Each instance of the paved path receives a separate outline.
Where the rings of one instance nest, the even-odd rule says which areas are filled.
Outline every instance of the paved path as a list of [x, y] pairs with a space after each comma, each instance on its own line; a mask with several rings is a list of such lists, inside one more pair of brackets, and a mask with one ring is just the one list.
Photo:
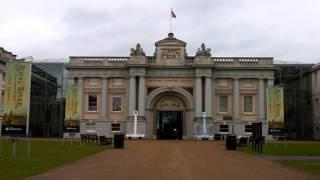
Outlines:
[[172, 180], [184, 180], [229, 179], [233, 180], [242, 179], [265, 180], [282, 179], [298, 180], [311, 179], [320, 179], [320, 177], [316, 177], [301, 171], [285, 167], [275, 162], [236, 151], [226, 151], [221, 142], [207, 142], [187, 141], [167, 141], [144, 140], [140, 141], [125, 141], [125, 149], [119, 150], [112, 149], [88, 157], [71, 164], [50, 171], [40, 175], [28, 179], [43, 179], [47, 180], [56, 179], [62, 180], [83, 179], [96, 180], [94, 179], [119, 180]]

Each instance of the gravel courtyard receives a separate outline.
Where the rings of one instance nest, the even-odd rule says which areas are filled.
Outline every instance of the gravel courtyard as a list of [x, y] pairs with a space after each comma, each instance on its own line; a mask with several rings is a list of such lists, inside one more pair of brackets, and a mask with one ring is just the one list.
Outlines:
[[223, 142], [213, 142], [181, 141], [177, 142], [173, 141], [141, 140], [135, 140], [131, 141], [125, 141], [125, 149], [110, 149], [56, 169], [54, 169], [48, 172], [28, 179], [69, 179], [86, 179], [93, 180], [97, 179], [114, 180], [139, 180], [143, 179], [154, 180], [163, 180], [167, 179], [180, 180], [230, 179], [234, 180], [239, 179], [252, 179], [256, 180], [264, 179], [268, 180], [277, 179], [288, 179], [292, 180], [296, 179], [300, 180], [305, 179], [320, 179], [320, 177], [313, 176], [301, 171], [285, 167], [275, 162], [236, 151], [226, 151]]

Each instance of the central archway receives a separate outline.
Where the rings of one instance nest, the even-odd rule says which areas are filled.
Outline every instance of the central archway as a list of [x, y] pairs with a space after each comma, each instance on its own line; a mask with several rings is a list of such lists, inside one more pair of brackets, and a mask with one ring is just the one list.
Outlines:
[[[147, 131], [147, 135], [152, 138], [157, 139], [172, 139], [174, 135], [173, 133], [177, 133], [179, 139], [188, 139], [192, 138], [193, 132], [193, 104], [194, 104], [192, 95], [184, 89], [176, 87], [167, 87], [163, 88], [159, 88], [151, 92], [147, 98], [146, 105], [146, 115], [148, 123]], [[173, 132], [175, 128], [177, 132]]]

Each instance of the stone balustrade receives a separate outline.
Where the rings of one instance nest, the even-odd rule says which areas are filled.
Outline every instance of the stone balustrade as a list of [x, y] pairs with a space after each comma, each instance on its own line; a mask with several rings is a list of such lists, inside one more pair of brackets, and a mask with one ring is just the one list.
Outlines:
[[[201, 64], [205, 64], [219, 66], [248, 66], [273, 65], [273, 58], [265, 57], [259, 58], [261, 57], [212, 57], [207, 60], [204, 62], [199, 62], [199, 60], [202, 60], [191, 56], [189, 56], [185, 58], [185, 65]], [[129, 64], [134, 64], [136, 63], [141, 64], [141, 63], [149, 65], [157, 64], [156, 62], [156, 58], [153, 56], [145, 56], [144, 60], [140, 62], [130, 62], [130, 57], [88, 57], [76, 56], [78, 57], [71, 56], [69, 65], [72, 66], [126, 66]], [[131, 58], [132, 61], [135, 58]]]
[[77, 57], [71, 56], [73, 57], [70, 57], [69, 65], [74, 66], [106, 66], [123, 65], [128, 63], [129, 57], [80, 57], [82, 56]]
[[244, 65], [273, 65], [273, 58], [265, 57], [259, 58], [261, 57], [212, 57], [213, 63], [217, 65], [239, 66]]

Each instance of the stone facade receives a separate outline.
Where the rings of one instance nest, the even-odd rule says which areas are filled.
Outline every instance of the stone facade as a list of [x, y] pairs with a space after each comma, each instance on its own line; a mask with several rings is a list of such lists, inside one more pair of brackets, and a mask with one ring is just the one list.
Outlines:
[[3, 112], [4, 93], [4, 84], [5, 84], [4, 80], [5, 76], [4, 69], [7, 62], [12, 61], [16, 59], [16, 55], [12, 54], [12, 53], [5, 50], [1, 47], [0, 48], [0, 137], [2, 133], [1, 132], [2, 128]]
[[[130, 134], [133, 130], [133, 111], [138, 109], [138, 132], [144, 134], [149, 138], [157, 138], [159, 111], [177, 111], [182, 112], [182, 129], [183, 139], [193, 139], [195, 135], [202, 133], [202, 112], [206, 112], [207, 133], [212, 134], [220, 133], [220, 125], [229, 125], [228, 131], [241, 135], [245, 135], [245, 126], [255, 122], [264, 122], [264, 135], [266, 135], [266, 87], [273, 86], [274, 72], [273, 58], [249, 57], [215, 57], [211, 50], [202, 43], [195, 56], [188, 56], [186, 49], [186, 43], [175, 38], [173, 34], [169, 33], [168, 37], [155, 43], [156, 48], [153, 56], [146, 56], [140, 44], [131, 49], [130, 57], [89, 57], [71, 56], [67, 66], [68, 71], [69, 85], [76, 84], [83, 87], [81, 125], [81, 133], [85, 133], [89, 128], [93, 129], [100, 135], [110, 135], [114, 132], [119, 131]], [[92, 105], [94, 110], [90, 109]]]
[[320, 64], [318, 64], [313, 66], [311, 71], [312, 83], [312, 95], [313, 113], [313, 136], [315, 140], [320, 140]]

